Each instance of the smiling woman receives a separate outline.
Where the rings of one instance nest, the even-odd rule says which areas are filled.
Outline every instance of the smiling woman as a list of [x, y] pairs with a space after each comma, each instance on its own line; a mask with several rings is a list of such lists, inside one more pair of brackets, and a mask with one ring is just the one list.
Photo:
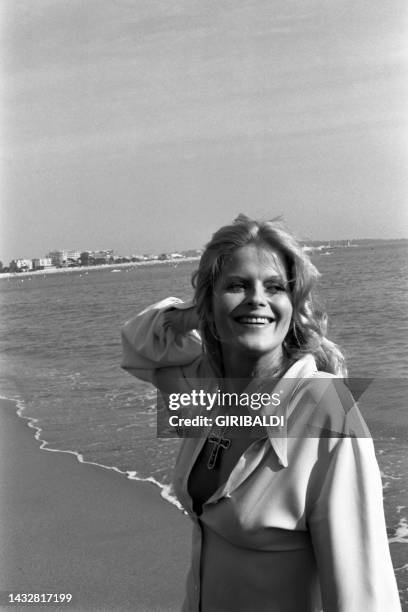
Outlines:
[[[205, 249], [193, 281], [195, 295], [191, 305], [171, 297], [147, 309], [123, 326], [123, 367], [134, 375], [151, 382], [170, 398], [175, 391], [197, 397], [196, 380], [214, 397], [236, 397], [235, 403], [216, 402], [211, 411], [216, 417], [200, 420], [198, 433], [183, 440], [174, 474], [174, 491], [193, 521], [193, 548], [183, 612], [362, 612], [400, 612], [400, 605], [387, 542], [382, 501], [381, 481], [371, 438], [351, 394], [339, 378], [347, 373], [340, 348], [326, 338], [326, 315], [315, 308], [312, 292], [318, 272], [293, 236], [279, 221], [257, 222], [241, 215], [234, 223], [217, 231]], [[246, 417], [255, 415], [249, 404], [239, 401], [244, 396], [258, 398], [263, 394], [280, 402], [268, 401], [258, 409], [260, 427], [245, 430]], [[273, 416], [283, 426], [279, 434], [270, 423]]]
[[274, 369], [279, 370], [284, 360], [283, 349], [283, 342], [288, 332], [293, 310], [290, 294], [287, 290], [288, 286], [288, 272], [282, 258], [277, 251], [271, 250], [265, 246], [250, 244], [234, 251], [225, 265], [221, 276], [215, 288], [212, 300], [212, 312], [210, 318], [218, 335], [217, 339], [220, 343], [225, 374], [229, 378], [246, 378], [249, 374]]
[[[224, 358], [229, 359], [229, 354], [223, 349], [224, 343], [219, 341], [214, 308], [218, 311], [227, 299], [227, 294], [238, 294], [235, 307], [240, 303], [244, 311], [234, 313], [234, 317], [267, 309], [271, 325], [266, 336], [268, 342], [273, 341], [270, 332], [283, 333], [274, 357], [282, 354], [276, 365], [281, 374], [292, 363], [309, 352], [314, 356], [318, 369], [339, 375], [346, 375], [347, 371], [343, 355], [336, 345], [326, 337], [327, 315], [316, 308], [313, 290], [319, 273], [289, 230], [278, 219], [271, 222], [255, 222], [240, 214], [234, 223], [217, 231], [201, 257], [199, 269], [192, 278], [195, 289], [195, 301], [204, 348], [213, 366], [220, 375], [238, 378], [239, 372], [226, 372]], [[248, 368], [241, 368], [240, 376], [252, 376], [261, 370], [264, 362], [273, 359], [265, 353], [263, 358], [248, 359], [248, 354], [244, 355]], [[179, 332], [183, 330], [183, 323], [177, 328], [178, 315], [169, 315]], [[261, 306], [253, 306], [261, 296]], [[290, 323], [285, 331], [285, 322], [288, 317]], [[237, 325], [233, 335], [238, 333]]]

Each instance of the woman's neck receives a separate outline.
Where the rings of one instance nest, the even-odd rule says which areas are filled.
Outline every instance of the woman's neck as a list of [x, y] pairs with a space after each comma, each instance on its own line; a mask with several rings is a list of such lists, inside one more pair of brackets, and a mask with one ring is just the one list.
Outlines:
[[226, 350], [223, 354], [224, 376], [228, 379], [247, 379], [266, 376], [280, 376], [287, 366], [287, 360], [284, 355], [282, 348], [280, 347], [274, 352], [259, 356], [259, 355], [252, 357], [251, 355], [231, 354]]

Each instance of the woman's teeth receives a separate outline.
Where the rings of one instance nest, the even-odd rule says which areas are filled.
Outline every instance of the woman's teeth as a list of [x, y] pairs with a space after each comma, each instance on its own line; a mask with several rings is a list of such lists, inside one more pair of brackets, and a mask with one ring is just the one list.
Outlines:
[[272, 321], [270, 318], [266, 317], [258, 317], [242, 316], [235, 319], [240, 323], [248, 324], [265, 325]]

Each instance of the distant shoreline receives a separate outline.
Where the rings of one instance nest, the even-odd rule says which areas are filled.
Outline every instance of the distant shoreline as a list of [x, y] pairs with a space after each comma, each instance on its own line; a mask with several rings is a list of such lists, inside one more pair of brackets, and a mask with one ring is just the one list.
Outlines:
[[[173, 259], [161, 260], [155, 259], [142, 261], [106, 264], [61, 268], [52, 268], [40, 270], [33, 270], [25, 272], [12, 272], [0, 273], [0, 279], [5, 278], [26, 277], [34, 275], [63, 273], [74, 272], [82, 272], [97, 271], [107, 269], [117, 269], [137, 267], [163, 264], [166, 265], [176, 265], [180, 263], [188, 263], [200, 260], [200, 256], [194, 256], [190, 257], [182, 257]], [[310, 255], [317, 255], [328, 251], [333, 252], [344, 248], [357, 247], [364, 248], [377, 246], [385, 246], [389, 244], [404, 244], [408, 243], [408, 238], [380, 239], [349, 239], [350, 244], [341, 244], [345, 240], [335, 240], [323, 242], [319, 241], [309, 241], [301, 244]]]
[[200, 260], [199, 256], [194, 257], [185, 257], [176, 259], [162, 260], [149, 260], [143, 261], [105, 264], [90, 266], [84, 266], [60, 268], [51, 268], [40, 270], [34, 270], [23, 272], [9, 272], [0, 274], [0, 279], [21, 278], [44, 275], [64, 273], [74, 273], [83, 272], [87, 273], [91, 271], [110, 270], [118, 269], [119, 270], [126, 268], [139, 267], [164, 264], [165, 265], [177, 265], [181, 263], [188, 263]]

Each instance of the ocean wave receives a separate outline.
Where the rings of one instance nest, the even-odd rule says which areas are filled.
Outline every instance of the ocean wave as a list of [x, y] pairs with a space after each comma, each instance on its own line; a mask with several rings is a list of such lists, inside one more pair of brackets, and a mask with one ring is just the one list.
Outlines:
[[186, 513], [183, 507], [175, 496], [172, 489], [172, 485], [162, 483], [152, 476], [144, 477], [139, 475], [137, 471], [125, 471], [115, 466], [110, 466], [85, 459], [82, 453], [72, 450], [59, 449], [50, 447], [48, 442], [41, 437], [42, 430], [38, 423], [40, 422], [37, 418], [28, 416], [24, 414], [26, 407], [23, 400], [19, 398], [7, 397], [0, 395], [0, 399], [6, 400], [15, 403], [17, 409], [16, 412], [17, 416], [27, 421], [28, 427], [35, 430], [34, 438], [40, 443], [39, 450], [44, 450], [50, 452], [56, 452], [74, 455], [80, 463], [97, 466], [117, 473], [129, 479], [152, 484], [159, 488], [161, 497], [167, 502], [175, 506], [185, 514]]
[[408, 524], [407, 519], [404, 517], [400, 519], [397, 529], [396, 529], [394, 537], [390, 538], [389, 539], [389, 543], [407, 543], [408, 545]]

